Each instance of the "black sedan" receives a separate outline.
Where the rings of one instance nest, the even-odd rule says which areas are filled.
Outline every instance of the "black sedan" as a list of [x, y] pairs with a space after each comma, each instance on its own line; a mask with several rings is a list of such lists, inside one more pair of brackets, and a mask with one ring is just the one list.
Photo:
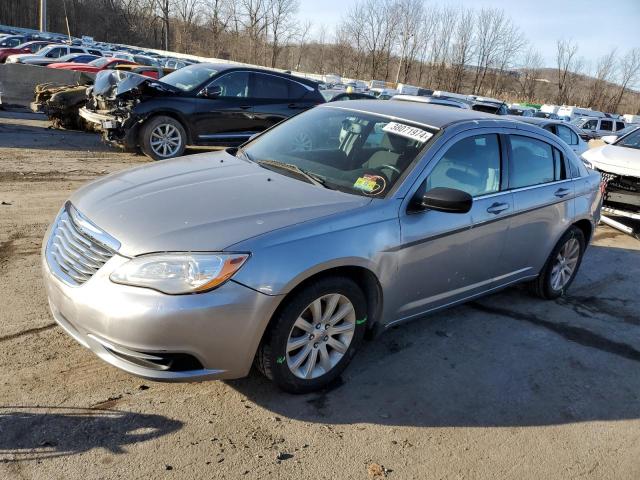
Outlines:
[[106, 142], [130, 149], [139, 147], [145, 154], [156, 160], [181, 156], [187, 145], [208, 146], [237, 146], [282, 120], [321, 103], [325, 102], [315, 81], [275, 71], [222, 64], [197, 64], [182, 68], [164, 77], [160, 81], [121, 72], [103, 72], [97, 77], [90, 100], [79, 114], [87, 121], [98, 124], [102, 128]]

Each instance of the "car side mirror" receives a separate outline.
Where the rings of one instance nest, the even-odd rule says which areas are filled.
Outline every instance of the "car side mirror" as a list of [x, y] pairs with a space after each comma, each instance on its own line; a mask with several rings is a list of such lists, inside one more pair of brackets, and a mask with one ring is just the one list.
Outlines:
[[219, 85], [216, 85], [212, 86], [208, 86], [203, 89], [200, 93], [200, 97], [201, 96], [205, 98], [215, 98], [219, 97], [222, 93], [222, 87]]
[[604, 143], [608, 144], [612, 144], [617, 140], [618, 136], [616, 135], [607, 135], [609, 136], [605, 136], [601, 137], [601, 139]]
[[433, 210], [448, 213], [466, 213], [470, 211], [474, 200], [470, 194], [461, 190], [443, 187], [436, 187], [424, 192], [420, 197], [419, 193], [414, 199], [413, 206], [415, 210]]

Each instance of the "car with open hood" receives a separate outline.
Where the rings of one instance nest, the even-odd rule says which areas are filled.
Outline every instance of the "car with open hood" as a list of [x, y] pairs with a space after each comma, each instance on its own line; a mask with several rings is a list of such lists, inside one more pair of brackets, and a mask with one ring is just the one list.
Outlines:
[[90, 101], [80, 112], [84, 119], [100, 126], [108, 143], [129, 149], [140, 149], [151, 158], [158, 160], [181, 156], [187, 145], [210, 146], [236, 146], [246, 141], [252, 136], [269, 128], [284, 119], [324, 102], [316, 82], [280, 72], [225, 64], [210, 64], [202, 63], [183, 67], [155, 82], [147, 78], [113, 73], [97, 77]]
[[[301, 113], [261, 133], [242, 146], [145, 165], [101, 178], [76, 191], [64, 204], [45, 237], [42, 259], [44, 282], [53, 317], [66, 332], [105, 361], [135, 375], [166, 382], [245, 377], [254, 364], [283, 390], [299, 393], [322, 388], [335, 381], [358, 350], [367, 331], [374, 335], [405, 322], [520, 282], [528, 282], [533, 292], [545, 299], [559, 298], [569, 289], [599, 218], [601, 195], [599, 174], [586, 168], [570, 148], [555, 135], [529, 124], [474, 111], [409, 102], [357, 100], [346, 102], [329, 102]], [[312, 139], [301, 145], [300, 137]]]

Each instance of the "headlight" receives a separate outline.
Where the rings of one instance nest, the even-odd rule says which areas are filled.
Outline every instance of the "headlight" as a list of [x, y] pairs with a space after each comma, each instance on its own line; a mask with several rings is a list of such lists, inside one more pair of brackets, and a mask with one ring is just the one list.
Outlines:
[[127, 285], [151, 288], [167, 294], [175, 294], [196, 293], [210, 290], [220, 285], [232, 277], [240, 268], [248, 258], [249, 254], [233, 253], [228, 254], [188, 253], [167, 253], [165, 254], [153, 254], [136, 257], [121, 266], [111, 273], [110, 278], [113, 282]]

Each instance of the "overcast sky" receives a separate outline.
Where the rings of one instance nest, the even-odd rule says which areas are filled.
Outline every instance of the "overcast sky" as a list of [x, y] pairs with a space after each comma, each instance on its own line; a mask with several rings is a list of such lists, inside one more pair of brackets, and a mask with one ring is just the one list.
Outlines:
[[[633, 47], [640, 47], [640, 0], [617, 0], [613, 1], [591, 0], [460, 0], [454, 1], [425, 2], [433, 4], [479, 8], [484, 7], [495, 7], [503, 9], [521, 29], [526, 37], [540, 52], [543, 56], [546, 66], [554, 66], [555, 43], [558, 38], [571, 39], [579, 44], [580, 53], [588, 62], [606, 53], [616, 46], [621, 54]], [[316, 25], [325, 24], [331, 32], [340, 21], [344, 11], [354, 0], [300, 0], [300, 18], [310, 20]]]

